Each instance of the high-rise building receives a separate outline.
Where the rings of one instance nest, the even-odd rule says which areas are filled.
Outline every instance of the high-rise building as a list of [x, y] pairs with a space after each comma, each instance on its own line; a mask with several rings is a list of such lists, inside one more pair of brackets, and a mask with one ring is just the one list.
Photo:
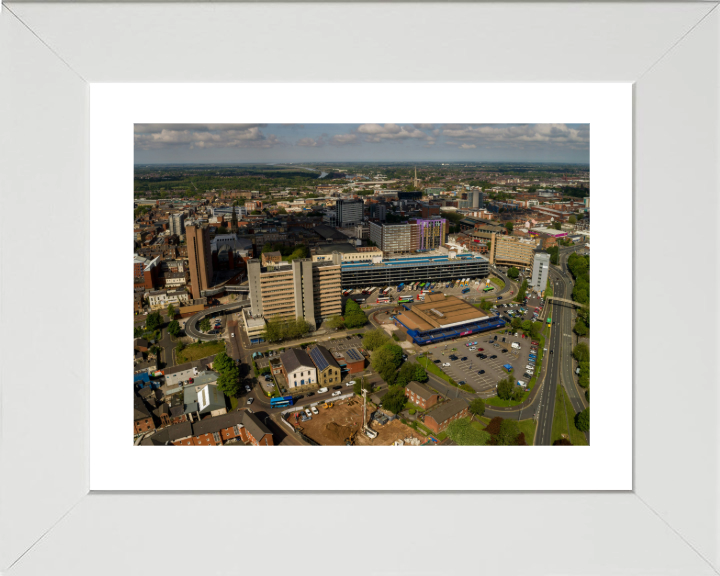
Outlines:
[[491, 264], [503, 266], [512, 266], [524, 269], [528, 271], [532, 269], [536, 246], [537, 245], [535, 240], [528, 239], [500, 234], [493, 232], [491, 235], [492, 240], [491, 247], [489, 252]]
[[360, 199], [338, 199], [334, 209], [327, 210], [324, 219], [330, 226], [340, 227], [349, 226], [354, 226], [362, 222], [363, 218], [364, 201]]
[[342, 313], [341, 274], [340, 255], [336, 254], [331, 262], [313, 263], [311, 259], [297, 259], [289, 263], [284, 262], [277, 265], [262, 267], [260, 260], [254, 258], [248, 262], [248, 275], [252, 317], [291, 319], [301, 317], [313, 324]]
[[185, 218], [186, 218], [184, 213], [174, 213], [169, 216], [169, 229], [171, 234], [180, 236], [185, 233]]
[[544, 291], [547, 285], [550, 265], [550, 254], [542, 252], [537, 252], [534, 256], [531, 283], [531, 287], [540, 292]]
[[484, 200], [482, 191], [478, 190], [473, 190], [468, 193], [468, 197], [470, 201], [470, 208], [484, 208]]
[[202, 297], [202, 291], [210, 288], [213, 275], [213, 271], [211, 249], [211, 242], [208, 229], [194, 224], [186, 227], [186, 235], [191, 284], [190, 288], [194, 299]]
[[399, 254], [433, 250], [438, 248], [446, 242], [448, 229], [447, 219], [441, 218], [435, 219], [418, 219], [396, 224], [370, 222], [370, 238], [385, 254]]

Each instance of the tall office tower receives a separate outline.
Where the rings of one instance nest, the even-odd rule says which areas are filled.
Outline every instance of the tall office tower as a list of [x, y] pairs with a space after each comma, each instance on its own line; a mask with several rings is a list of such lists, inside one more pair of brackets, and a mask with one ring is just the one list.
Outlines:
[[470, 192], [471, 208], [484, 208], [483, 194], [480, 190], [474, 190]]
[[336, 226], [349, 226], [356, 225], [362, 222], [364, 202], [360, 199], [337, 199], [335, 210], [336, 212]]
[[211, 251], [211, 243], [208, 229], [196, 225], [186, 226], [186, 235], [190, 273], [191, 287], [193, 298], [198, 298], [202, 297], [202, 291], [209, 289], [211, 285], [213, 275], [213, 271]]
[[535, 253], [532, 272], [531, 284], [534, 289], [541, 292], [545, 290], [547, 284], [550, 265], [550, 254], [539, 252], [540, 253]]
[[179, 236], [185, 233], [185, 213], [175, 213], [170, 215], [169, 220], [169, 227], [170, 233]]
[[333, 262], [313, 263], [311, 259], [298, 259], [291, 262], [265, 268], [258, 259], [248, 260], [248, 271], [251, 312], [254, 317], [262, 316], [267, 320], [274, 318], [287, 319], [303, 318], [311, 324], [342, 313], [341, 268], [340, 255], [334, 255]]

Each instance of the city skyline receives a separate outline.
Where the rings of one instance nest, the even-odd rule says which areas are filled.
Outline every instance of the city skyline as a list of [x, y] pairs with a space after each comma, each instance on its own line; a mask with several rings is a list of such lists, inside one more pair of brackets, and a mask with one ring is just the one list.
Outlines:
[[135, 124], [135, 164], [213, 164], [328, 162], [531, 162], [589, 164], [589, 124]]

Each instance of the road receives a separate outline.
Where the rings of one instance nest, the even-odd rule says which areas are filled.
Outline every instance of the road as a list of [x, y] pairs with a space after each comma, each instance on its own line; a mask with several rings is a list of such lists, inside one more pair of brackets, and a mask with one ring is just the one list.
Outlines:
[[200, 332], [197, 326], [202, 319], [217, 313], [222, 313], [239, 309], [250, 305], [250, 300], [240, 300], [227, 304], [215, 306], [205, 309], [189, 318], [185, 324], [185, 333], [196, 340], [207, 341], [219, 340], [223, 338], [223, 334], [212, 335]]

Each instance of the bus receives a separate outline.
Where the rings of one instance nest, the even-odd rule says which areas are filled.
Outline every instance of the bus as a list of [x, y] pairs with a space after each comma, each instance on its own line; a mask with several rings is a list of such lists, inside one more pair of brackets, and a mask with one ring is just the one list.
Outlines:
[[368, 289], [368, 295], [370, 295], [377, 290], [377, 287], [372, 287]]
[[551, 325], [552, 323], [552, 318], [550, 317], [548, 317], [547, 321], [547, 325]]
[[397, 288], [397, 291], [400, 292], [404, 289], [405, 284], [404, 283], [400, 283]]
[[494, 288], [488, 285], [483, 290], [483, 292], [488, 292], [493, 290]]
[[391, 288], [390, 287], [386, 287], [382, 292], [383, 297], [384, 296], [388, 296], [390, 294], [391, 290]]
[[391, 301], [392, 300], [388, 297], [378, 297], [376, 302], [379, 303], [390, 303]]
[[398, 303], [409, 303], [413, 301], [414, 300], [410, 297], [405, 297], [398, 300]]
[[285, 396], [283, 397], [274, 397], [270, 399], [271, 408], [277, 408], [291, 406], [293, 405], [293, 396]]

